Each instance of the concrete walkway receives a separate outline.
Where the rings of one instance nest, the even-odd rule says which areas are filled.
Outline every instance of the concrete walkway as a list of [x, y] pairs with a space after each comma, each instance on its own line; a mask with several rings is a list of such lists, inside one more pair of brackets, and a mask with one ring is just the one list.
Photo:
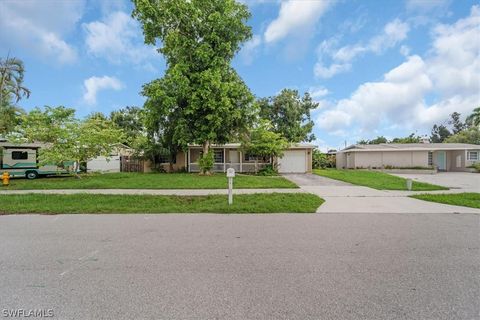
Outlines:
[[[0, 190], [0, 195], [27, 194], [93, 194], [116, 195], [167, 195], [190, 196], [213, 195], [228, 195], [228, 189], [57, 189], [45, 190]], [[274, 189], [234, 189], [234, 194], [274, 193], [304, 193], [309, 191], [301, 189], [280, 188]]]
[[425, 193], [452, 193], [467, 192], [466, 190], [460, 189], [455, 189], [443, 191], [422, 191], [418, 192], [412, 191], [378, 190], [361, 186], [356, 186], [349, 184], [335, 184], [339, 181], [323, 177], [319, 180], [317, 175], [309, 174], [305, 174], [300, 177], [297, 175], [285, 175], [286, 178], [298, 184], [302, 190], [315, 194], [321, 197], [327, 201], [316, 211], [320, 213], [428, 213], [475, 213], [480, 214], [480, 210], [466, 207], [448, 205], [409, 198], [409, 195]]

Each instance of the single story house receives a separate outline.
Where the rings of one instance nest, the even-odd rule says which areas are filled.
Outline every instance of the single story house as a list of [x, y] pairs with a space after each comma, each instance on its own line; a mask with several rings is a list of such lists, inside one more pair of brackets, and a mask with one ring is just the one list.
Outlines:
[[[241, 143], [230, 143], [222, 145], [216, 145], [210, 146], [214, 153], [214, 163], [213, 172], [225, 172], [229, 168], [234, 168], [236, 172], [244, 172], [242, 173], [256, 172], [270, 163], [271, 160], [244, 153], [241, 148]], [[302, 143], [292, 145], [284, 151], [283, 157], [273, 160], [277, 162], [279, 173], [304, 173], [312, 171], [312, 150], [315, 146], [310, 144]], [[189, 145], [186, 152], [181, 151], [177, 153], [173, 166], [174, 171], [200, 172], [198, 161], [202, 153], [202, 146], [198, 145]], [[170, 171], [168, 157], [161, 157], [158, 161], [165, 171]]]
[[357, 169], [364, 168], [376, 169], [387, 168], [435, 168], [440, 171], [468, 171], [468, 167], [480, 161], [480, 145], [456, 143], [412, 143], [406, 144], [384, 143], [386, 144], [367, 145], [359, 144], [350, 146], [336, 153], [336, 164], [337, 168]]

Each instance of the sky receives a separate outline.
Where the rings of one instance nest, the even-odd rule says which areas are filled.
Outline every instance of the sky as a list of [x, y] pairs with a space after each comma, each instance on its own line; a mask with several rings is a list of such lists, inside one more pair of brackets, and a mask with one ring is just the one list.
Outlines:
[[[252, 39], [244, 44], [232, 64], [256, 97], [273, 96], [286, 87], [310, 93], [319, 106], [311, 114], [314, 124], [315, 143], [323, 150], [338, 149], [362, 139], [371, 139], [382, 134], [388, 138], [407, 136], [411, 133], [421, 135], [429, 134], [433, 124], [446, 122], [452, 112], [460, 112], [464, 119], [480, 102], [480, 6], [476, 0], [392, 0], [388, 1], [346, 0], [243, 0], [251, 12]], [[143, 84], [163, 76], [166, 62], [153, 46], [144, 45], [140, 24], [131, 18], [132, 2], [124, 0], [0, 0], [0, 57], [15, 56], [25, 62], [25, 84], [32, 92], [30, 98], [19, 102], [26, 110], [47, 105], [73, 107], [80, 117], [99, 111], [106, 114], [126, 106], [143, 106], [144, 98], [139, 94]]]

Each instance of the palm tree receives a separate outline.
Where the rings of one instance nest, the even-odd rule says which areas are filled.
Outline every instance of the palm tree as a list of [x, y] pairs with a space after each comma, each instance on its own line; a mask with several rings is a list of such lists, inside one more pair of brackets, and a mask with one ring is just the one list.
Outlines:
[[14, 57], [9, 59], [8, 55], [5, 60], [0, 58], [0, 101], [10, 100], [13, 97], [16, 104], [22, 97], [28, 98], [30, 95], [30, 90], [23, 86], [24, 71], [25, 71], [23, 62], [19, 59]]
[[480, 126], [480, 107], [478, 107], [473, 110], [473, 111], [466, 119], [466, 123], [470, 126]]
[[19, 58], [9, 58], [8, 55], [6, 59], [0, 59], [0, 136], [4, 136], [8, 133], [12, 131], [15, 126], [19, 123], [20, 116], [24, 113], [23, 109], [16, 104], [24, 97], [28, 98], [30, 95], [30, 90], [23, 85], [24, 71], [24, 64]]

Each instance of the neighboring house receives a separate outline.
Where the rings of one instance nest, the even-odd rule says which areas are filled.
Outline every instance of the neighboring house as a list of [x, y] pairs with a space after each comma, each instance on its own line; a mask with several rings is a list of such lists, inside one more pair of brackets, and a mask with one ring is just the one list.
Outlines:
[[[87, 162], [87, 172], [111, 172], [130, 171], [128, 170], [122, 170], [122, 164], [128, 163], [130, 157], [134, 152], [134, 150], [127, 146], [123, 144], [118, 144], [110, 155], [109, 157], [98, 157]], [[136, 161], [135, 159], [131, 161]]]
[[402, 144], [386, 143], [388, 144], [366, 145], [353, 145], [336, 153], [336, 164], [337, 168], [346, 168], [350, 169], [361, 168], [413, 168], [417, 167], [428, 168], [435, 168], [440, 171], [469, 171], [468, 167], [480, 161], [480, 145], [455, 143], [420, 143]]
[[[234, 168], [236, 172], [256, 172], [262, 168], [269, 164], [269, 159], [265, 159], [244, 153], [241, 149], [241, 143], [231, 143], [223, 145], [214, 145], [210, 148], [214, 151], [214, 157], [215, 161], [213, 169], [214, 172], [225, 172], [229, 168]], [[284, 151], [283, 157], [275, 160], [277, 164], [280, 173], [302, 173], [311, 172], [312, 168], [312, 153], [313, 145], [300, 143], [302, 144], [294, 144]], [[174, 171], [200, 172], [198, 161], [202, 153], [202, 146], [198, 145], [189, 145], [187, 151], [177, 153], [173, 166]], [[170, 171], [168, 157], [163, 157], [157, 160], [166, 171]]]

